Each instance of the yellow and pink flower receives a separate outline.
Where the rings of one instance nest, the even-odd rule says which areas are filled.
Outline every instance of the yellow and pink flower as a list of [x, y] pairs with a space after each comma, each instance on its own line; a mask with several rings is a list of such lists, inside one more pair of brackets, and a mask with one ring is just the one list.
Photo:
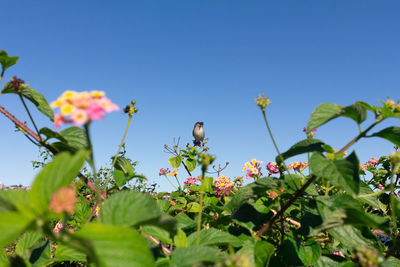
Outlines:
[[59, 108], [60, 112], [56, 114], [54, 118], [55, 124], [55, 128], [58, 129], [63, 123], [72, 123], [76, 126], [81, 126], [93, 120], [102, 120], [107, 112], [108, 113], [119, 110], [119, 107], [110, 101], [105, 95], [104, 91], [91, 91], [90, 93], [86, 91], [82, 92], [69, 91], [65, 91], [57, 100], [51, 103], [51, 107], [54, 109]]

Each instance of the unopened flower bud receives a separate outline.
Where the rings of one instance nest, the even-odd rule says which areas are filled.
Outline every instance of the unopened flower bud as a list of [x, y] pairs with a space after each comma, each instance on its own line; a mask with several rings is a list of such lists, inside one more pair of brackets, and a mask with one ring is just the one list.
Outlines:
[[390, 109], [394, 109], [395, 107], [395, 102], [392, 100], [391, 100], [388, 98], [386, 102], [386, 104]]

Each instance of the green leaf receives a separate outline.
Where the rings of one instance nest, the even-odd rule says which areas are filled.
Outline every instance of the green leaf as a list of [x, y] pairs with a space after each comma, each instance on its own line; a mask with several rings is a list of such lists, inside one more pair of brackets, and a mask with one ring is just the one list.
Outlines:
[[116, 159], [115, 168], [116, 169], [122, 171], [125, 175], [130, 177], [134, 175], [134, 169], [131, 163], [127, 158], [123, 157], [119, 157]]
[[211, 177], [204, 177], [201, 181], [201, 189], [203, 192], [207, 192], [209, 193], [213, 192], [213, 178]]
[[10, 262], [8, 258], [8, 254], [2, 249], [0, 251], [0, 266], [9, 266], [10, 264]]
[[[242, 241], [237, 237], [232, 235], [227, 232], [221, 231], [214, 228], [209, 228], [211, 229], [205, 229], [200, 231], [200, 234], [199, 245], [205, 245], [205, 246], [221, 244], [229, 244], [233, 246], [234, 247], [238, 247], [242, 246]], [[188, 236], [188, 242], [189, 246], [194, 246], [196, 243], [196, 237], [197, 233], [195, 232]]]
[[182, 229], [178, 229], [177, 233], [174, 237], [174, 243], [176, 247], [187, 247], [188, 243], [187, 237], [185, 233]]
[[169, 158], [168, 161], [172, 167], [173, 168], [178, 168], [180, 165], [182, 161], [182, 157], [181, 155], [177, 155], [179, 156]]
[[22, 190], [0, 190], [0, 212], [9, 211], [18, 211], [22, 214], [28, 217], [35, 217], [34, 213], [32, 212], [32, 208], [30, 202], [29, 203], [28, 191]]
[[271, 177], [265, 177], [267, 178], [262, 178], [239, 189], [235, 194], [229, 203], [225, 205], [225, 209], [230, 212], [236, 210], [243, 204], [247, 201], [257, 199], [258, 196], [265, 195], [265, 191], [269, 189], [273, 189], [280, 186], [278, 180]]
[[47, 127], [44, 127], [39, 130], [39, 133], [45, 135], [47, 140], [54, 138], [66, 143], [67, 143], [67, 140], [61, 135], [59, 133], [52, 130]]
[[186, 165], [189, 171], [193, 171], [196, 167], [196, 160], [192, 159], [187, 159], [186, 161]]
[[201, 211], [201, 208], [199, 203], [195, 202], [190, 202], [187, 206], [187, 212], [192, 213], [197, 213]]
[[5, 71], [5, 70], [17, 63], [17, 62], [19, 58], [18, 56], [14, 56], [12, 57], [8, 56], [7, 52], [3, 50], [0, 50], [0, 63], [2, 67], [2, 75]]
[[[281, 154], [281, 155], [284, 161], [285, 160], [291, 157], [305, 153], [310, 152], [318, 151], [320, 152], [324, 152], [323, 146], [325, 145], [323, 142], [317, 139], [306, 139], [299, 142], [292, 146], [285, 152]], [[275, 160], [278, 164], [278, 167], [282, 162], [281, 157], [278, 155]]]
[[331, 103], [323, 103], [325, 104], [321, 104], [315, 108], [311, 115], [309, 119], [307, 128], [307, 132], [309, 132], [318, 127], [339, 116], [337, 115], [342, 111], [342, 107], [338, 105]]
[[305, 266], [309, 266], [315, 264], [319, 259], [321, 255], [321, 248], [319, 244], [315, 243], [311, 244], [313, 245], [300, 245], [298, 249], [298, 256]]
[[349, 225], [343, 225], [345, 226], [338, 227], [331, 229], [328, 230], [329, 234], [331, 234], [334, 238], [335, 239], [351, 250], [355, 248], [358, 248], [362, 246], [374, 246], [375, 242], [375, 240], [371, 240], [363, 236], [363, 233], [358, 229], [353, 226]]
[[86, 255], [83, 253], [74, 249], [63, 244], [59, 244], [56, 249], [55, 254], [53, 260], [55, 262], [61, 262], [65, 261], [76, 262], [86, 262]]
[[389, 127], [380, 131], [369, 136], [367, 137], [371, 137], [375, 136], [383, 138], [389, 141], [398, 146], [400, 146], [400, 127]]
[[357, 103], [352, 105], [344, 107], [342, 110], [342, 112], [341, 116], [347, 117], [354, 120], [357, 124], [360, 124], [367, 119], [367, 113], [365, 107], [362, 105]]
[[34, 104], [38, 109], [41, 113], [48, 117], [52, 122], [54, 119], [54, 115], [53, 111], [44, 96], [40, 93], [32, 88], [28, 87], [23, 87], [21, 91], [22, 96], [24, 97]]
[[304, 180], [304, 177], [301, 176], [296, 174], [285, 174], [284, 177], [284, 179], [287, 184], [291, 189], [296, 190], [300, 189], [301, 187], [301, 180]]
[[321, 256], [319, 260], [315, 263], [314, 267], [349, 267], [354, 266], [354, 263], [348, 261], [342, 262], [338, 262], [326, 256]]
[[77, 175], [79, 172], [88, 154], [88, 151], [80, 151], [73, 155], [65, 152], [61, 153], [54, 157], [54, 160], [46, 165], [38, 175], [34, 181], [30, 192], [29, 193], [29, 198], [32, 205], [36, 212], [41, 213], [47, 211], [52, 194], [63, 187], [68, 187]]
[[37, 232], [27, 232], [22, 235], [22, 236], [18, 241], [16, 245], [15, 252], [17, 254], [23, 257], [28, 260], [31, 254], [31, 249], [39, 239], [43, 238], [43, 235]]
[[162, 214], [161, 213], [155, 201], [147, 194], [139, 192], [129, 191], [121, 191], [111, 195], [104, 203], [100, 213], [99, 218], [102, 223], [107, 224], [129, 226], [135, 226], [158, 217]]
[[177, 267], [184, 267], [199, 266], [203, 262], [209, 262], [211, 263], [216, 262], [222, 259], [221, 253], [218, 249], [213, 247], [199, 246], [192, 246], [185, 248], [176, 248], [172, 254], [172, 258], [171, 265]]
[[322, 154], [316, 152], [311, 156], [310, 163], [310, 167], [313, 174], [319, 177], [327, 179], [334, 185], [340, 187], [344, 189], [350, 194], [358, 194], [359, 190], [359, 163], [354, 151], [350, 156], [345, 159], [337, 159], [333, 161], [325, 158]]
[[391, 207], [394, 214], [396, 215], [398, 221], [400, 218], [400, 199], [396, 197], [392, 194], [391, 197]]
[[374, 191], [365, 183], [361, 181], [360, 184], [360, 188], [359, 195], [356, 197], [362, 202], [371, 205], [372, 207], [379, 208], [379, 205], [376, 194], [375, 196], [367, 196], [374, 193]]
[[142, 233], [144, 233], [154, 237], [155, 238], [163, 242], [171, 244], [173, 243], [172, 237], [168, 231], [159, 227], [151, 225], [148, 225], [144, 226], [140, 229]]
[[342, 116], [343, 117], [347, 117], [353, 120], [358, 124], [362, 123], [367, 117], [365, 105], [361, 104], [358, 102], [350, 106], [342, 107], [336, 104], [328, 103], [320, 104], [312, 113], [308, 122], [307, 133], [311, 131], [335, 118]]
[[400, 260], [392, 256], [390, 256], [390, 258], [389, 256], [383, 264], [382, 267], [397, 267], [395, 266], [399, 267], [400, 265]]
[[263, 241], [259, 241], [255, 244], [254, 249], [254, 256], [255, 266], [260, 267], [269, 266], [269, 262], [275, 251], [275, 248], [271, 243]]
[[97, 259], [97, 266], [104, 267], [113, 266], [111, 267], [140, 266], [147, 266], [151, 267], [154, 266], [154, 261], [151, 253], [144, 238], [133, 229], [121, 226], [117, 226], [97, 224], [89, 224], [73, 235], [78, 238], [82, 238], [87, 240], [93, 248]]
[[26, 218], [26, 217], [16, 212], [2, 212], [0, 215], [0, 248], [3, 248], [20, 236], [25, 230], [33, 221]]
[[181, 229], [188, 229], [193, 227], [196, 226], [196, 222], [192, 219], [185, 213], [178, 214], [180, 215], [175, 216], [175, 218], [177, 221], [177, 227]]
[[88, 146], [88, 142], [86, 134], [84, 129], [77, 127], [70, 127], [58, 133], [67, 141], [68, 145], [75, 149], [86, 149]]

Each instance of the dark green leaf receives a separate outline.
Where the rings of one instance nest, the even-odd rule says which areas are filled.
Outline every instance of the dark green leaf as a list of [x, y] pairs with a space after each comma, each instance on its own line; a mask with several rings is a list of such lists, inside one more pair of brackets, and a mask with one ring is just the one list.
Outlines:
[[366, 109], [365, 109], [363, 105], [357, 103], [352, 105], [344, 107], [342, 111], [341, 116], [347, 117], [354, 120], [357, 124], [361, 124], [367, 117]]
[[25, 258], [25, 259], [29, 259], [31, 253], [31, 249], [36, 242], [43, 237], [43, 235], [37, 232], [25, 232], [21, 237], [16, 244], [15, 253]]
[[88, 146], [88, 142], [86, 134], [84, 129], [77, 127], [70, 127], [58, 133], [67, 141], [68, 145], [75, 149], [86, 149]]
[[[285, 152], [281, 154], [284, 160], [294, 156], [309, 152], [319, 151], [320, 152], [324, 152], [323, 146], [324, 144], [323, 142], [317, 139], [306, 139], [297, 143], [291, 147]], [[281, 162], [282, 161], [280, 156], [278, 155], [275, 159], [279, 166]]]
[[61, 153], [54, 157], [54, 160], [46, 165], [38, 175], [34, 181], [31, 189], [29, 193], [29, 199], [37, 213], [42, 213], [48, 210], [48, 206], [52, 195], [58, 190], [63, 187], [68, 187], [77, 175], [79, 172], [88, 154], [88, 151], [80, 151], [73, 155], [65, 152]]
[[383, 264], [382, 267], [399, 267], [400, 265], [400, 260], [392, 256], [390, 256], [390, 258], [389, 256]]
[[385, 139], [389, 141], [398, 146], [400, 146], [400, 127], [389, 127], [371, 135], [371, 137], [374, 136], [380, 137]]
[[178, 214], [180, 215], [175, 216], [175, 218], [177, 221], [177, 227], [182, 229], [186, 229], [191, 228], [195, 226], [196, 226], [196, 222], [192, 219], [185, 213]]
[[176, 248], [172, 255], [172, 260], [171, 265], [175, 267], [189, 267], [198, 265], [203, 262], [215, 262], [220, 261], [222, 257], [220, 251], [216, 248], [212, 247], [200, 246], [191, 246], [193, 247], [181, 248]]
[[358, 160], [354, 152], [350, 156], [345, 159], [337, 159], [333, 161], [326, 158], [318, 152], [314, 152], [312, 156], [310, 162], [310, 167], [313, 174], [319, 177], [329, 180], [332, 184], [336, 186], [341, 187], [346, 190], [350, 194], [358, 194], [359, 190], [359, 173], [358, 175], [359, 165]]
[[275, 249], [275, 248], [271, 243], [263, 241], [259, 241], [255, 244], [254, 249], [254, 256], [255, 266], [260, 267], [269, 266], [269, 262], [274, 253]]
[[358, 196], [356, 197], [362, 202], [371, 205], [372, 207], [379, 208], [379, 205], [376, 194], [375, 196], [369, 196], [375, 192], [365, 183], [361, 181], [360, 184], [360, 191]]
[[396, 215], [398, 221], [400, 218], [400, 202], [399, 198], [395, 197], [392, 193], [391, 198], [391, 205], [393, 213]]
[[37, 107], [39, 111], [49, 118], [52, 122], [54, 119], [54, 115], [53, 110], [52, 110], [44, 96], [40, 93], [32, 88], [28, 87], [23, 87], [21, 91], [22, 96], [29, 100], [30, 101]]
[[2, 72], [3, 74], [5, 70], [17, 63], [19, 57], [18, 56], [14, 56], [12, 57], [8, 56], [7, 52], [3, 50], [0, 50], [0, 63], [2, 67]]
[[52, 130], [46, 127], [42, 127], [39, 132], [44, 135], [46, 136], [46, 140], [48, 140], [54, 138], [66, 143], [67, 143], [67, 140], [61, 135], [59, 133]]
[[315, 108], [310, 117], [309, 122], [308, 120], [307, 132], [309, 132], [318, 127], [339, 116], [340, 112], [342, 111], [342, 107], [338, 105], [331, 103], [323, 103], [325, 104], [321, 104]]
[[55, 254], [53, 260], [55, 262], [61, 262], [65, 261], [76, 262], [86, 262], [86, 255], [83, 253], [74, 249], [63, 244], [59, 244], [56, 249]]
[[90, 224], [75, 233], [74, 237], [86, 239], [91, 244], [98, 260], [98, 266], [103, 267], [113, 266], [112, 267], [138, 266], [139, 267], [144, 266], [154, 267], [154, 262], [153, 257], [143, 237], [134, 230], [128, 227], [108, 225], [94, 224]]
[[[209, 228], [211, 229], [205, 229], [200, 231], [200, 234], [199, 245], [206, 245], [229, 244], [233, 246], [234, 247], [239, 247], [242, 245], [242, 241], [238, 238], [226, 232], [222, 231], [220, 231], [214, 228]], [[195, 232], [188, 236], [188, 242], [189, 246], [194, 246], [196, 243], [196, 237], [197, 233]]]
[[150, 225], [144, 225], [140, 230], [141, 232], [151, 236], [165, 243], [173, 244], [173, 242], [171, 234], [166, 230], [156, 226]]
[[138, 225], [146, 221], [154, 219], [160, 216], [161, 213], [155, 201], [147, 194], [139, 192], [129, 191], [121, 191], [112, 195], [105, 201], [100, 213], [99, 218], [102, 223], [107, 224], [117, 225], [132, 226]]
[[298, 255], [300, 259], [306, 267], [307, 266], [312, 265], [316, 263], [320, 257], [321, 255], [321, 248], [319, 244], [315, 243], [311, 245], [300, 245], [298, 249]]

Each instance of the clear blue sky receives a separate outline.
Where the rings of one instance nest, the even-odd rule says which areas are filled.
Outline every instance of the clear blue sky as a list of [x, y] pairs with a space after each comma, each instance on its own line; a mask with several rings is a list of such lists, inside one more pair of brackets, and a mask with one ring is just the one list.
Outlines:
[[[5, 49], [11, 56], [20, 55], [20, 61], [6, 73], [5, 81], [16, 74], [44, 94], [50, 103], [66, 90], [104, 90], [109, 98], [122, 107], [135, 98], [140, 111], [135, 116], [126, 141], [128, 156], [140, 162], [136, 170], [161, 185], [157, 190], [171, 190], [169, 184], [157, 176], [160, 167], [168, 167], [168, 154], [163, 153], [163, 145], [172, 143], [173, 137], [181, 136], [184, 144], [192, 140], [191, 133], [194, 122], [203, 121], [211, 150], [217, 157], [217, 163], [231, 162], [224, 174], [231, 177], [242, 175], [243, 163], [253, 158], [267, 162], [273, 160], [276, 155], [259, 111], [254, 103], [254, 96], [264, 92], [273, 102], [268, 108], [269, 120], [279, 146], [282, 151], [305, 137], [302, 131], [313, 109], [325, 101], [347, 106], [360, 99], [377, 105], [377, 100], [390, 96], [395, 100], [399, 99], [400, 71], [400, 2], [395, 0], [321, 1], [214, 1], [35, 1], [2, 1], [0, 20], [0, 49]], [[35, 177], [30, 161], [38, 158], [38, 150], [19, 133], [14, 132], [13, 124], [0, 113], [0, 180], [5, 184], [30, 184]], [[100, 122], [93, 123], [92, 129], [97, 165], [106, 164], [116, 151], [128, 117], [121, 112], [115, 112]], [[348, 119], [342, 118], [318, 129], [317, 137], [338, 149], [356, 135], [358, 127]], [[389, 142], [375, 138], [359, 142], [355, 147], [361, 162], [393, 151]], [[0, 96], [0, 103], [22, 120], [29, 120], [15, 95]], [[34, 113], [40, 126], [52, 126], [42, 115]], [[385, 125], [400, 125], [398, 120], [388, 120]], [[186, 176], [181, 168], [179, 177], [182, 181]]]

